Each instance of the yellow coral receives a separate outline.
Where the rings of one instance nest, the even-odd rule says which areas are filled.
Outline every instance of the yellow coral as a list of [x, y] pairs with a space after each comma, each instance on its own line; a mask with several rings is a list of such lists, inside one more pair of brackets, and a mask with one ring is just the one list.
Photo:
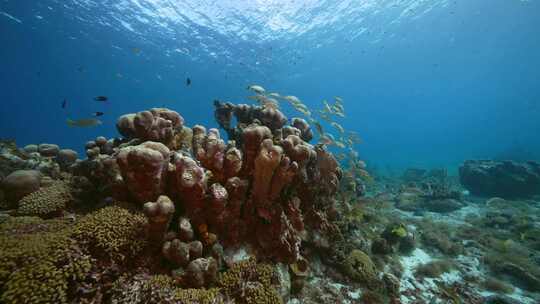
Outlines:
[[282, 300], [277, 292], [275, 284], [276, 280], [276, 273], [273, 267], [267, 264], [257, 264], [255, 260], [250, 259], [235, 264], [232, 268], [225, 272], [220, 274], [217, 281], [217, 285], [222, 288], [223, 292], [229, 296], [236, 299], [236, 303], [257, 304], [269, 304], [282, 303]]
[[144, 216], [140, 214], [135, 214], [125, 209], [114, 206], [104, 208], [85, 216], [76, 224], [73, 231], [73, 235], [81, 244], [86, 245], [90, 252], [98, 256], [106, 255], [110, 258], [122, 260], [127, 256], [132, 257], [136, 256], [146, 245], [146, 241], [143, 235], [146, 220]]
[[353, 250], [346, 259], [344, 263], [345, 271], [350, 277], [357, 281], [371, 285], [376, 281], [377, 271], [372, 261], [369, 256], [360, 250]]
[[392, 234], [396, 235], [397, 237], [402, 238], [406, 236], [407, 236], [407, 231], [404, 225], [402, 224], [401, 224], [398, 226], [393, 228], [392, 230]]
[[89, 257], [82, 254], [74, 244], [73, 240], [69, 238], [69, 228], [66, 222], [56, 221], [46, 221], [32, 217], [22, 217], [20, 218], [11, 218], [0, 225], [0, 289], [3, 293], [0, 297], [0, 302], [5, 303], [66, 303], [68, 285], [76, 281], [82, 280], [87, 274], [91, 267], [91, 261]]
[[72, 199], [69, 189], [65, 182], [61, 181], [56, 181], [51, 186], [43, 188], [35, 192], [28, 194], [19, 201], [18, 214], [25, 215], [29, 215], [46, 216], [65, 209]]
[[210, 304], [221, 304], [225, 302], [219, 297], [219, 289], [215, 288], [209, 289], [183, 289], [179, 288], [175, 290], [174, 299], [180, 303], [187, 303]]

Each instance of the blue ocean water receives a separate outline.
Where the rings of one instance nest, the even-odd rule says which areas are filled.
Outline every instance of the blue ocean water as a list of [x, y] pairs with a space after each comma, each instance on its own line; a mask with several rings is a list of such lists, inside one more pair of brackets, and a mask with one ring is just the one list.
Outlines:
[[[540, 158], [540, 2], [512, 0], [342, 0], [173, 1], [157, 0], [52, 0], [30, 1], [0, 0], [0, 107], [0, 138], [15, 138], [19, 145], [47, 142], [81, 151], [85, 142], [99, 135], [116, 137], [115, 120], [122, 114], [163, 106], [179, 111], [189, 125], [215, 126], [212, 103], [214, 99], [248, 103], [246, 86], [257, 83], [272, 91], [297, 96], [311, 108], [320, 108], [322, 100], [339, 96], [344, 99], [347, 117], [339, 121], [346, 129], [358, 132], [364, 141], [357, 147], [361, 157], [374, 167], [385, 168], [454, 166], [467, 158]], [[91, 128], [69, 128], [65, 119], [89, 118], [96, 111], [104, 112], [102, 125]], [[108, 102], [93, 101], [98, 94], [108, 96]], [[66, 110], [60, 107], [65, 98], [67, 102]], [[290, 118], [295, 112], [285, 109]], [[187, 76], [193, 83], [186, 87]]]

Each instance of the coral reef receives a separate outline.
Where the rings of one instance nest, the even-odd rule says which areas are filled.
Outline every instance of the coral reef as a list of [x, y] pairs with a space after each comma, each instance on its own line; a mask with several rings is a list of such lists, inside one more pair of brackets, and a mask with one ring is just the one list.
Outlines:
[[37, 218], [11, 218], [1, 224], [0, 231], [0, 286], [0, 301], [4, 303], [68, 303], [70, 285], [80, 280], [82, 281], [91, 267], [92, 259], [83, 253], [69, 237], [70, 232], [68, 223], [59, 221], [45, 222]]
[[[168, 195], [178, 206], [179, 211], [189, 218], [194, 227], [207, 227], [207, 236], [203, 241], [212, 241], [218, 234], [225, 245], [232, 245], [251, 240], [269, 256], [293, 262], [298, 258], [301, 242], [301, 232], [313, 230], [318, 235], [336, 232], [328, 222], [327, 212], [334, 202], [331, 196], [337, 192], [339, 180], [342, 174], [335, 158], [322, 147], [312, 146], [297, 135], [289, 135], [285, 138], [275, 137], [272, 133], [280, 134], [287, 121], [286, 117], [277, 109], [260, 106], [251, 106], [216, 103], [216, 119], [228, 131], [231, 140], [226, 144], [217, 129], [208, 129], [197, 125], [191, 128], [191, 145], [184, 145], [184, 151], [170, 150], [164, 144], [150, 141], [138, 144], [126, 142], [113, 149], [118, 151], [109, 156], [102, 156], [101, 151], [89, 159], [79, 163], [76, 172], [99, 184], [107, 181], [108, 187], [115, 185], [118, 190], [109, 192], [119, 200], [125, 199], [125, 195], [142, 204], [156, 200], [159, 195]], [[164, 109], [154, 109], [122, 116], [117, 123], [119, 131], [126, 139], [157, 140], [173, 147], [172, 139], [185, 130], [182, 117], [173, 111]], [[313, 136], [309, 126], [305, 120], [297, 118], [292, 121], [303, 138], [308, 139]], [[239, 125], [232, 126], [230, 119], [235, 114]], [[246, 225], [253, 227], [252, 231], [245, 230]], [[171, 122], [162, 125], [163, 120]]]
[[[1, 201], [4, 194], [11, 205], [8, 210], [0, 210], [0, 302], [17, 303], [427, 303], [435, 299], [440, 302], [476, 304], [501, 300], [485, 291], [504, 292], [508, 297], [529, 304], [540, 298], [539, 238], [540, 203], [533, 198], [517, 202], [495, 197], [484, 202], [469, 196], [445, 169], [409, 169], [399, 178], [370, 175], [354, 149], [360, 138], [331, 119], [344, 116], [340, 97], [320, 111], [312, 111], [296, 97], [270, 93], [257, 86], [249, 86], [257, 95], [248, 97], [258, 105], [237, 104], [215, 101], [214, 117], [222, 130], [197, 125], [187, 126], [180, 114], [170, 109], [158, 108], [122, 116], [116, 121], [121, 138], [98, 137], [84, 144], [86, 159], [79, 160], [75, 151], [49, 144], [29, 145], [20, 149], [11, 141], [0, 142]], [[279, 102], [285, 102], [304, 115], [288, 120]], [[18, 170], [35, 170], [22, 172], [21, 184], [12, 176]], [[335, 135], [325, 132], [326, 124], [338, 131]], [[317, 121], [318, 114], [325, 122]]]
[[478, 195], [491, 197], [496, 196], [504, 198], [518, 198], [529, 197], [536, 194], [540, 194], [540, 163], [532, 161], [521, 163], [509, 161], [473, 160], [467, 160], [459, 169], [460, 182], [472, 193]]

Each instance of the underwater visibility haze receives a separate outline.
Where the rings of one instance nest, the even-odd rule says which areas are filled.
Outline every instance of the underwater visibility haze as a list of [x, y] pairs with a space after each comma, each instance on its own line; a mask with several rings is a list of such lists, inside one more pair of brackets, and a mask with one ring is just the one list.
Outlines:
[[540, 303], [540, 13], [540, 2], [536, 0], [116, 0], [0, 0], [0, 250], [0, 303]]

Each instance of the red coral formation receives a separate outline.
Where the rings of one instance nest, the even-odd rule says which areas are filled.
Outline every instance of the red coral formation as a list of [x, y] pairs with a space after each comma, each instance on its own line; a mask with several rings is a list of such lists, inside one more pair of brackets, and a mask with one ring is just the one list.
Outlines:
[[143, 205], [143, 210], [148, 219], [148, 234], [150, 239], [156, 241], [162, 241], [167, 231], [173, 215], [175, 211], [174, 203], [166, 196], [163, 195], [158, 198], [156, 202], [148, 202]]
[[170, 150], [161, 143], [153, 142], [146, 142], [140, 145], [122, 148], [119, 152], [116, 158], [118, 164], [123, 178], [128, 190], [135, 200], [142, 204], [147, 202], [156, 200], [160, 194], [164, 193], [166, 182], [166, 175], [168, 170]]
[[[116, 185], [123, 185], [134, 200], [140, 203], [153, 202], [161, 195], [168, 195], [176, 204], [176, 214], [181, 214], [175, 229], [169, 226], [175, 206], [161, 198], [155, 203], [146, 203], [145, 208], [155, 239], [163, 239], [169, 229], [175, 230], [163, 245], [163, 255], [173, 264], [186, 267], [186, 275], [195, 287], [206, 283], [205, 275], [214, 264], [201, 253], [221, 244], [227, 247], [251, 241], [266, 256], [290, 262], [296, 261], [299, 256], [302, 240], [325, 247], [338, 228], [328, 220], [334, 205], [333, 196], [338, 188], [341, 172], [337, 160], [322, 146], [313, 146], [307, 143], [313, 136], [310, 126], [304, 119], [292, 119], [292, 126], [285, 126], [287, 119], [278, 109], [262, 106], [238, 105], [216, 101], [215, 118], [229, 136], [229, 143], [222, 139], [219, 130], [196, 125], [191, 128], [183, 127], [183, 119], [176, 112], [165, 109], [156, 109], [123, 116], [118, 120], [118, 129], [125, 138], [153, 139], [160, 142], [147, 142], [134, 146], [134, 142], [117, 143], [110, 156], [97, 153], [95, 159], [81, 162], [94, 164], [94, 169], [84, 171], [95, 179], [96, 175], [116, 181]], [[171, 158], [169, 149], [163, 143], [168, 144], [171, 138], [181, 138], [190, 142], [180, 145], [168, 145], [174, 149]]]
[[174, 188], [177, 192], [187, 214], [192, 216], [202, 211], [204, 207], [207, 187], [207, 176], [204, 168], [200, 166], [195, 160], [188, 156], [180, 154], [176, 154], [173, 162], [175, 169], [175, 183]]
[[116, 125], [119, 133], [127, 139], [138, 138], [144, 141], [155, 141], [170, 145], [174, 137], [175, 132], [182, 129], [184, 121], [182, 117], [177, 112], [164, 108], [154, 108], [148, 111], [143, 111], [136, 114], [128, 114], [121, 116], [118, 120]]

